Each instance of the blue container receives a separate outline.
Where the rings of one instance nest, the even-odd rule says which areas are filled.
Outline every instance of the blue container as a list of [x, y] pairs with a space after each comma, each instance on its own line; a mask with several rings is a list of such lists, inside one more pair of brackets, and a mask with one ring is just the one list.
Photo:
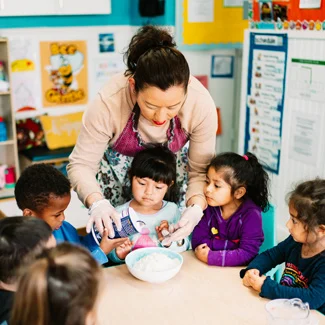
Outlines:
[[[122, 211], [121, 214], [121, 221], [122, 227], [121, 231], [118, 231], [114, 222], [112, 224], [114, 231], [115, 235], [114, 238], [122, 238], [127, 237], [140, 232], [142, 227], [146, 224], [141, 220], [139, 220], [137, 215], [135, 211], [131, 208], [130, 207], [127, 209]], [[102, 238], [102, 237], [97, 228], [95, 224], [94, 224], [92, 228], [92, 234], [95, 241], [99, 246]]]
[[8, 140], [7, 135], [7, 130], [6, 125], [3, 118], [0, 115], [0, 141], [6, 141]]

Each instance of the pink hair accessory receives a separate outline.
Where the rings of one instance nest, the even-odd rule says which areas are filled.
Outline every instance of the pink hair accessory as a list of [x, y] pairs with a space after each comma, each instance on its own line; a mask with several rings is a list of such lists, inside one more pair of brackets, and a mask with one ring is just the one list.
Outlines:
[[249, 159], [247, 155], [243, 155], [243, 157], [247, 162]]

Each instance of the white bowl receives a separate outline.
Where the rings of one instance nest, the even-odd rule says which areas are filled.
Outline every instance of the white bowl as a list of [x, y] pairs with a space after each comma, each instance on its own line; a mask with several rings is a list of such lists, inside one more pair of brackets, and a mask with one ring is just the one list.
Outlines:
[[[127, 256], [125, 260], [128, 269], [132, 275], [140, 280], [152, 283], [161, 283], [166, 281], [174, 277], [179, 271], [183, 263], [183, 258], [180, 254], [170, 250], [166, 248], [154, 247], [148, 248], [141, 248], [131, 252]], [[134, 268], [134, 264], [138, 261], [144, 257], [154, 253], [160, 253], [165, 255], [173, 259], [178, 259], [180, 263], [178, 265], [171, 268], [167, 270], [161, 271], [145, 271], [139, 270]]]

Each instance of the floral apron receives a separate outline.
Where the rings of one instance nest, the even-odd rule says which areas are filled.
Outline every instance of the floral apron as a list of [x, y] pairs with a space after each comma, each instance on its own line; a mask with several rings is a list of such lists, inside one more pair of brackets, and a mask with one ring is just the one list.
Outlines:
[[[100, 185], [105, 198], [109, 199], [113, 206], [118, 206], [132, 199], [131, 188], [128, 176], [128, 171], [131, 165], [134, 156], [138, 152], [151, 145], [145, 143], [141, 138], [136, 126], [135, 115], [133, 111], [123, 131], [113, 146], [108, 145], [101, 161], [99, 170], [97, 175], [97, 179]], [[182, 128], [179, 118], [176, 116], [170, 121], [170, 125], [167, 131], [167, 145], [170, 150], [176, 154], [177, 168], [177, 181], [180, 191], [180, 200], [178, 204], [180, 208], [185, 208], [185, 196], [188, 180], [187, 165], [188, 167], [188, 142], [189, 136]]]

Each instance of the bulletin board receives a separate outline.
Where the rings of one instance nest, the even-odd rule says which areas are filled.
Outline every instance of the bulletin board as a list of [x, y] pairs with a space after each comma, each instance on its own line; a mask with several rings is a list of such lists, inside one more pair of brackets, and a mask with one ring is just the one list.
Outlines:
[[[274, 152], [279, 151], [278, 162], [278, 168], [272, 170], [270, 187], [271, 201], [276, 207], [277, 236], [280, 241], [288, 236], [286, 225], [288, 214], [288, 207], [285, 199], [287, 195], [298, 183], [318, 177], [325, 178], [325, 157], [323, 153], [325, 145], [325, 94], [323, 90], [325, 86], [325, 34], [321, 32], [316, 32], [289, 30], [284, 33], [278, 30], [259, 31], [246, 30], [243, 51], [242, 79], [239, 138], [239, 153], [244, 153], [247, 149], [253, 151], [256, 142], [256, 148], [266, 147]], [[250, 131], [251, 138], [247, 137], [247, 128], [252, 122], [252, 116], [256, 121], [259, 116], [260, 124], [258, 137]], [[270, 44], [277, 44], [277, 46], [272, 46], [277, 53], [268, 57], [258, 54], [254, 56], [254, 52], [269, 51]], [[276, 69], [275, 74], [284, 74], [281, 78], [272, 76], [271, 80], [266, 80], [266, 74], [272, 67]], [[280, 141], [274, 136], [277, 115], [281, 124]], [[277, 107], [273, 107], [270, 96], [280, 95]], [[262, 119], [272, 119], [274, 123], [270, 127], [264, 126]], [[275, 79], [285, 79], [285, 86], [279, 87], [280, 82]], [[286, 52], [286, 60], [281, 60], [280, 52]], [[265, 151], [262, 156], [257, 152], [255, 153], [263, 163]], [[253, 80], [248, 78], [249, 73], [254, 71]], [[272, 42], [280, 37], [284, 38], [282, 42]], [[281, 69], [282, 61], [286, 67], [286, 72]], [[262, 128], [272, 134], [266, 137], [266, 132], [262, 132]], [[263, 79], [260, 85], [255, 83], [257, 79]], [[259, 58], [262, 63], [268, 60], [267, 64], [259, 65]], [[255, 106], [258, 110], [258, 116], [255, 117]], [[257, 78], [256, 71], [262, 74]], [[249, 103], [252, 111], [247, 110]], [[261, 96], [257, 96], [257, 88]], [[262, 35], [256, 40], [256, 35]], [[287, 50], [284, 48], [287, 42]], [[253, 144], [252, 140], [258, 140]]]
[[283, 115], [287, 58], [287, 47], [288, 39], [287, 34], [254, 33], [250, 33], [250, 43], [248, 63], [247, 86], [245, 141], [244, 152], [249, 151], [253, 153], [260, 159], [264, 168], [275, 174], [279, 174], [281, 150], [282, 125]]
[[87, 106], [88, 102], [94, 98], [101, 87], [115, 74], [125, 70], [122, 51], [134, 32], [130, 26], [95, 26], [93, 27], [74, 27], [27, 29], [2, 29], [1, 33], [9, 39], [9, 45], [13, 107], [15, 118], [19, 120], [44, 115], [57, 115], [68, 114], [83, 111]]
[[242, 46], [244, 31], [248, 26], [248, 20], [243, 20], [243, 7], [225, 7], [225, 0], [213, 0], [213, 22], [189, 22], [188, 16], [189, 2], [194, 0], [183, 0], [176, 2], [176, 38], [178, 47], [183, 50], [197, 50], [242, 48]]
[[[253, 6], [252, 21], [250, 24], [250, 28], [259, 28], [264, 29], [268, 28], [272, 29], [299, 30], [325, 30], [325, 1], [321, 0], [319, 8], [300, 8], [300, 5], [303, 0], [285, 0], [263, 1], [253, 0]], [[268, 7], [267, 12], [263, 10], [263, 6]]]

